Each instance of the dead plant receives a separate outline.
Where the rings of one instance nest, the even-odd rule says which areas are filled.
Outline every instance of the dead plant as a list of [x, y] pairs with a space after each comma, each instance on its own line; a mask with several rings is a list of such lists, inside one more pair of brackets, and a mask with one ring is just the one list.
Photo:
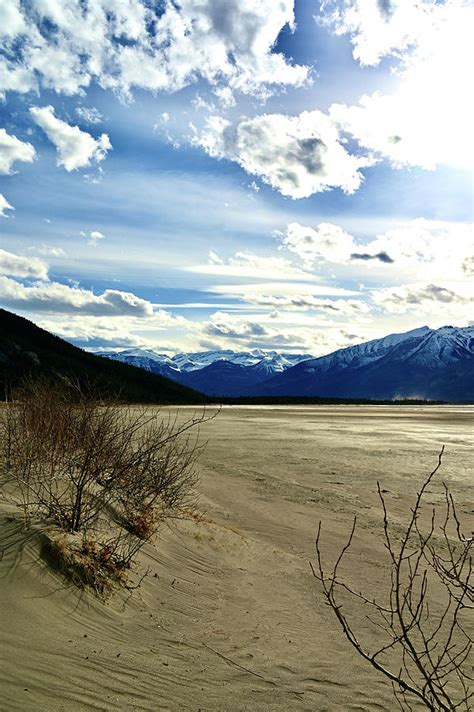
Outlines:
[[[424, 497], [442, 463], [443, 447], [436, 467], [425, 480], [417, 496], [408, 521], [400, 536], [389, 519], [385, 498], [378, 483], [378, 492], [383, 512], [383, 537], [391, 572], [384, 601], [376, 600], [354, 589], [340, 573], [341, 565], [353, 542], [356, 530], [356, 517], [346, 543], [329, 571], [324, 567], [322, 552], [322, 530], [320, 521], [316, 538], [316, 565], [311, 567], [313, 575], [320, 581], [326, 602], [333, 611], [348, 641], [367, 662], [391, 681], [394, 694], [401, 710], [411, 710], [415, 700], [431, 711], [470, 710], [473, 693], [470, 689], [472, 666], [472, 637], [468, 630], [467, 614], [473, 603], [472, 568], [473, 537], [463, 535], [454, 500], [446, 484], [443, 508], [432, 507], [427, 513]], [[372, 651], [364, 644], [349, 612], [355, 601], [368, 608], [367, 621], [381, 641]]]
[[127, 568], [142, 546], [155, 533], [161, 521], [192, 500], [196, 482], [195, 463], [202, 447], [198, 440], [199, 425], [216, 415], [203, 412], [181, 422], [177, 416], [167, 418], [157, 409], [125, 406], [100, 400], [87, 390], [54, 387], [47, 383], [31, 383], [1, 410], [0, 444], [3, 463], [2, 482], [22, 511], [27, 527], [32, 520], [42, 522], [72, 536], [81, 534], [83, 546], [75, 549], [75, 561], [87, 555], [93, 565], [105, 565], [106, 559], [117, 568]]

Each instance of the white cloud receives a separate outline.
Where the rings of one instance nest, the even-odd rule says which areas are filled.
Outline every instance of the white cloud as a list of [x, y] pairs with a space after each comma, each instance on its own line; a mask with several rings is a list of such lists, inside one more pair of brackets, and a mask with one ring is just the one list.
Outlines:
[[404, 53], [413, 51], [423, 35], [431, 28], [436, 12], [433, 1], [427, 0], [419, 0], [415, 3], [404, 0], [341, 0], [325, 0], [321, 5], [321, 14], [319, 19], [334, 30], [337, 35], [350, 34], [353, 47], [353, 57], [364, 66], [377, 65], [384, 56], [391, 55], [397, 57], [403, 56]]
[[99, 231], [95, 230], [88, 233], [81, 231], [80, 234], [81, 236], [86, 238], [88, 242], [91, 246], [96, 246], [100, 240], [105, 239], [105, 235]]
[[7, 218], [12, 216], [7, 215], [6, 211], [11, 210], [9, 211], [14, 211], [15, 209], [6, 199], [3, 194], [0, 193], [0, 217], [2, 217]]
[[95, 230], [90, 232], [90, 244], [97, 245], [98, 241], [105, 238], [105, 235], [99, 231]]
[[463, 280], [466, 276], [463, 272], [463, 263], [465, 259], [474, 253], [474, 230], [472, 224], [426, 220], [422, 218], [418, 218], [395, 227], [383, 234], [376, 237], [370, 244], [370, 248], [374, 251], [386, 251], [394, 261], [400, 274], [402, 270], [410, 272], [419, 280], [448, 279]]
[[[16, 90], [25, 91], [38, 85], [68, 94], [80, 93], [94, 81], [104, 88], [111, 88], [127, 96], [136, 87], [152, 90], [176, 91], [200, 78], [207, 80], [218, 91], [222, 87], [245, 92], [265, 94], [273, 85], [299, 85], [307, 79], [307, 68], [287, 62], [284, 56], [274, 51], [274, 46], [281, 29], [294, 23], [293, 0], [181, 0], [179, 4], [168, 0], [164, 0], [159, 9], [145, 0], [95, 0], [86, 4], [75, 0], [50, 0], [40, 3], [25, 3], [20, 6], [17, 0], [12, 0], [8, 9], [2, 9], [1, 25], [7, 38], [6, 69], [0, 91], [13, 88], [8, 77], [21, 68], [24, 76], [15, 78]], [[229, 104], [230, 94], [222, 94], [223, 99]]]
[[40, 126], [58, 151], [57, 166], [64, 166], [67, 171], [90, 165], [92, 161], [99, 162], [103, 160], [111, 146], [108, 134], [102, 134], [98, 139], [94, 139], [90, 134], [57, 118], [54, 114], [54, 109], [51, 105], [44, 107], [31, 107], [30, 112], [35, 122]]
[[115, 317], [120, 316], [150, 317], [154, 315], [152, 304], [134, 294], [111, 289], [106, 289], [101, 295], [95, 295], [92, 291], [55, 282], [38, 282], [31, 286], [27, 286], [7, 277], [0, 277], [0, 299], [5, 306], [25, 310], [31, 310], [37, 312], [61, 313]]
[[49, 257], [62, 257], [67, 255], [64, 249], [58, 246], [44, 244], [39, 247], [35, 249], [36, 248], [30, 248], [35, 250], [36, 252], [42, 255]]
[[321, 223], [314, 228], [294, 222], [289, 224], [285, 233], [274, 233], [280, 242], [280, 249], [285, 249], [299, 257], [307, 269], [326, 263], [334, 265], [346, 265], [352, 275], [378, 271], [384, 278], [421, 280], [440, 279], [466, 280], [467, 269], [465, 264], [474, 253], [474, 232], [472, 224], [428, 220], [420, 218], [401, 223], [363, 243], [357, 240], [339, 225], [330, 223]]
[[[21, 62], [15, 63], [8, 60], [0, 54], [0, 99], [3, 100], [5, 96], [5, 92], [10, 90], [23, 93], [34, 89], [36, 85], [32, 70], [25, 67]], [[27, 30], [27, 26], [20, 7], [20, 0], [9, 0], [9, 2], [0, 2], [0, 47], [3, 47], [7, 52], [14, 40], [24, 34]]]
[[392, 93], [386, 94], [379, 92], [362, 97], [357, 105], [335, 104], [329, 110], [330, 117], [346, 132], [355, 138], [361, 146], [386, 158], [396, 167], [417, 166], [430, 170], [441, 164], [471, 168], [473, 147], [472, 126], [474, 119], [472, 93], [466, 81], [466, 67], [474, 62], [471, 28], [474, 22], [474, 5], [464, 0], [446, 0], [437, 4], [424, 0], [414, 3], [392, 0], [350, 0], [338, 14], [337, 31], [351, 33], [355, 47], [355, 56], [364, 64], [376, 64], [386, 53], [401, 57], [401, 63], [397, 70], [398, 84]]
[[102, 122], [103, 117], [99, 110], [94, 107], [79, 106], [75, 110], [76, 114], [80, 120], [87, 124], [97, 124]]
[[210, 251], [209, 256], [209, 263], [205, 265], [199, 265], [187, 268], [187, 271], [198, 273], [236, 277], [251, 277], [265, 279], [281, 279], [286, 280], [297, 279], [313, 281], [315, 277], [294, 265], [290, 260], [277, 256], [259, 256], [249, 252], [240, 251], [230, 258], [224, 261], [216, 252]]
[[6, 38], [10, 38], [15, 36], [22, 32], [24, 32], [26, 28], [23, 16], [21, 12], [19, 0], [10, 0], [7, 2], [2, 2], [0, 5], [0, 37]]
[[0, 100], [4, 100], [7, 91], [14, 91], [20, 93], [26, 93], [36, 89], [36, 81], [34, 75], [31, 70], [21, 65], [16, 65], [8, 61], [0, 55]]
[[122, 84], [126, 87], [135, 85], [154, 90], [176, 90], [186, 85], [198, 74], [213, 85], [219, 84], [248, 93], [261, 93], [267, 91], [269, 85], [298, 85], [304, 82], [307, 76], [306, 68], [289, 64], [282, 55], [273, 53], [272, 49], [280, 31], [284, 26], [294, 24], [293, 0], [282, 0], [276, 4], [270, 0], [181, 0], [179, 8], [175, 3], [167, 2], [165, 11], [156, 24], [156, 31], [152, 43], [146, 40], [137, 46], [127, 48], [120, 55], [119, 62]]
[[119, 347], [124, 348], [136, 346], [141, 347], [148, 345], [142, 337], [131, 332], [135, 324], [120, 318], [111, 319], [86, 316], [81, 317], [75, 316], [68, 316], [67, 321], [61, 318], [49, 319], [43, 319], [36, 322], [40, 327], [78, 345], [97, 348], [112, 347]]
[[232, 91], [227, 85], [223, 87], [217, 87], [214, 91], [215, 96], [216, 96], [223, 108], [230, 108], [236, 105], [236, 101]]
[[234, 316], [225, 312], [216, 312], [211, 316], [209, 321], [203, 325], [203, 332], [207, 337], [216, 338], [220, 337], [234, 341], [243, 342], [250, 344], [254, 347], [259, 346], [262, 348], [289, 347], [302, 343], [302, 339], [296, 333], [286, 334], [280, 332], [276, 329], [263, 325], [259, 319], [254, 321]]
[[238, 284], [214, 285], [207, 288], [207, 291], [214, 293], [239, 296], [244, 299], [249, 300], [256, 298], [257, 295], [273, 295], [278, 296], [297, 295], [338, 296], [352, 296], [358, 294], [356, 291], [343, 288], [324, 285], [317, 285], [307, 282], [280, 282], [267, 282], [244, 284]]
[[277, 295], [251, 294], [246, 297], [248, 302], [260, 307], [271, 307], [272, 309], [290, 311], [312, 311], [333, 318], [341, 316], [351, 316], [358, 319], [369, 312], [370, 308], [368, 304], [360, 300], [336, 299], [323, 299], [314, 295], [308, 294]]
[[353, 237], [346, 232], [341, 226], [330, 223], [322, 223], [315, 229], [293, 222], [288, 225], [286, 234], [281, 237], [281, 243], [283, 247], [299, 256], [308, 267], [317, 261], [324, 261], [336, 263], [343, 263], [349, 261], [356, 248]]
[[432, 325], [439, 326], [449, 324], [464, 325], [472, 320], [472, 311], [474, 304], [474, 286], [471, 280], [463, 284], [447, 282], [407, 284], [399, 287], [386, 288], [375, 290], [372, 294], [373, 303], [383, 309], [390, 314], [416, 314], [417, 318], [428, 321]]
[[[79, 345], [91, 348], [104, 348], [138, 346], [144, 348], [156, 348], [160, 346], [160, 350], [169, 350], [163, 342], [163, 333], [172, 328], [179, 328], [188, 323], [181, 317], [177, 317], [165, 310], [158, 310], [147, 316], [143, 316], [139, 314], [116, 314], [112, 320], [106, 315], [68, 312], [55, 314], [54, 319], [44, 319], [36, 322], [45, 329]], [[159, 342], [155, 339], [159, 333]]]
[[472, 302], [472, 298], [474, 293], [474, 289], [458, 291], [448, 286], [441, 286], [433, 284], [423, 284], [421, 285], [405, 285], [402, 287], [391, 289], [383, 289], [376, 292], [378, 303], [389, 304], [393, 306], [399, 304], [403, 309], [408, 305], [419, 305], [428, 302], [439, 302], [447, 304], [452, 303], [459, 303], [463, 304]]
[[278, 313], [266, 314], [257, 313], [246, 318], [221, 311], [211, 315], [209, 320], [196, 329], [196, 338], [200, 337], [200, 343], [203, 348], [226, 348], [251, 349], [258, 348], [266, 350], [292, 351], [317, 355], [321, 355], [363, 339], [359, 336], [348, 332], [346, 328], [323, 321], [319, 322], [312, 318], [299, 318], [293, 313], [282, 318]]
[[193, 141], [213, 157], [229, 159], [238, 163], [247, 173], [258, 176], [284, 195], [295, 199], [308, 197], [313, 194], [338, 187], [348, 194], [355, 192], [359, 187], [363, 179], [360, 169], [374, 163], [369, 157], [359, 157], [349, 154], [340, 141], [338, 129], [328, 116], [316, 110], [292, 117], [280, 114], [266, 114], [244, 119], [234, 125], [222, 117], [212, 116], [207, 120], [205, 130]]
[[35, 148], [29, 143], [19, 140], [16, 136], [8, 134], [5, 129], [0, 128], [0, 174], [8, 175], [12, 173], [12, 166], [15, 161], [26, 162], [33, 162], [35, 155]]
[[22, 278], [27, 278], [31, 277], [39, 279], [48, 279], [48, 265], [40, 259], [35, 257], [27, 257], [19, 255], [0, 249], [0, 275], [5, 275], [14, 276]]

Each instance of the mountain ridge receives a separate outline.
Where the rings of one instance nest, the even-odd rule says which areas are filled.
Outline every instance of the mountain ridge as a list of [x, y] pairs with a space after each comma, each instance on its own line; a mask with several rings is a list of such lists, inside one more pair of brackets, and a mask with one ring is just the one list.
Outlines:
[[145, 353], [154, 355], [145, 362], [136, 351], [133, 357], [130, 350], [100, 354], [116, 360], [134, 358], [134, 364], [160, 373], [214, 397], [256, 397], [260, 396], [293, 397], [353, 398], [381, 400], [415, 399], [465, 401], [474, 400], [474, 326], [461, 327], [447, 326], [436, 329], [423, 326], [406, 332], [389, 334], [383, 337], [340, 349], [316, 358], [307, 354], [292, 354], [258, 350], [239, 352], [230, 350], [184, 353], [169, 356], [151, 351]]
[[434, 330], [425, 327], [401, 334], [396, 334], [347, 348], [297, 365], [280, 376], [275, 376], [262, 385], [261, 395], [278, 395], [289, 394], [303, 396], [335, 397], [389, 399], [419, 398], [429, 400], [444, 400], [465, 401], [474, 400], [474, 326], [462, 327], [447, 326]]

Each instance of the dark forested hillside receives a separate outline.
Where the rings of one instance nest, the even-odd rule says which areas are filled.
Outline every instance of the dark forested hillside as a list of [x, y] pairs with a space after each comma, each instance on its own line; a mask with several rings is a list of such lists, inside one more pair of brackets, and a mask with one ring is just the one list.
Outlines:
[[42, 377], [62, 382], [67, 378], [73, 378], [79, 382], [98, 390], [103, 397], [113, 397], [124, 401], [168, 404], [201, 403], [206, 402], [206, 396], [163, 377], [126, 364], [101, 358], [76, 347], [40, 328], [26, 319], [0, 308], [0, 386], [2, 399], [8, 389], [16, 388], [26, 377]]

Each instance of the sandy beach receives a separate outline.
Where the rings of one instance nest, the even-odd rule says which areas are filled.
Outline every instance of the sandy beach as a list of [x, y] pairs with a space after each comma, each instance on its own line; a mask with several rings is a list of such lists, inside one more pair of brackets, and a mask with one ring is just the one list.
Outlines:
[[[308, 560], [314, 560], [314, 539], [319, 519], [323, 522], [323, 543], [329, 562], [344, 542], [355, 514], [359, 521], [353, 548], [344, 570], [351, 584], [374, 595], [386, 589], [387, 561], [381, 539], [381, 510], [376, 491], [377, 479], [386, 492], [387, 504], [394, 520], [403, 524], [418, 487], [435, 465], [442, 445], [446, 447], [442, 468], [427, 497], [434, 505], [442, 501], [442, 481], [448, 483], [464, 520], [472, 522], [474, 504], [472, 496], [474, 407], [307, 406], [303, 407], [226, 407], [202, 428], [202, 439], [209, 442], [199, 462], [199, 508], [204, 516], [170, 523], [141, 553], [137, 575], [149, 571], [137, 591], [116, 593], [106, 604], [91, 594], [67, 585], [40, 560], [36, 539], [26, 541], [10, 506], [1, 503], [0, 570], [0, 708], [1, 712], [149, 711], [238, 712], [257, 710], [365, 711], [397, 709], [388, 681], [374, 671], [350, 648], [322, 597], [319, 583], [312, 576]], [[364, 612], [353, 611], [364, 631]], [[180, 418], [193, 411], [182, 407]]]

